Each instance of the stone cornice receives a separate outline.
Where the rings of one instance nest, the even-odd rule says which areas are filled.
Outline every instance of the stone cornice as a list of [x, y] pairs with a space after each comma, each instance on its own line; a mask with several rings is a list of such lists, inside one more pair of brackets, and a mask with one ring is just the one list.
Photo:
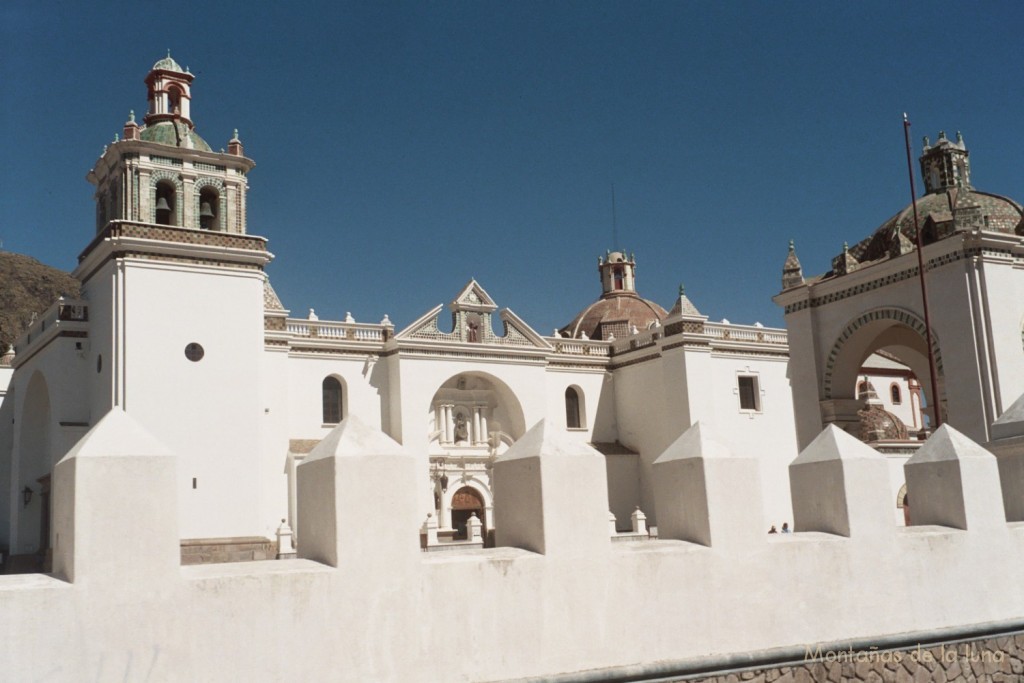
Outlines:
[[[773, 301], [783, 307], [786, 315], [808, 308], [816, 308], [911, 278], [917, 278], [918, 272], [916, 251], [893, 258], [888, 258], [870, 263], [862, 264], [860, 268], [844, 275], [815, 280], [782, 292], [773, 297]], [[979, 258], [989, 263], [1018, 264], [1024, 259], [1024, 244], [1019, 236], [987, 232], [964, 232], [925, 246], [924, 251], [926, 272], [966, 258]]]

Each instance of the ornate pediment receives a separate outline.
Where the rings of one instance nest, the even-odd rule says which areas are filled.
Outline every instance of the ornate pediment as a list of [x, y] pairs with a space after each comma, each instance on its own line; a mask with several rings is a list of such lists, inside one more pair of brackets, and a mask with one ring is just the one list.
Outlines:
[[450, 309], [453, 313], [459, 311], [470, 311], [482, 313], [490, 313], [497, 310], [498, 306], [486, 291], [472, 278], [449, 305]]
[[487, 293], [475, 280], [471, 280], [449, 305], [452, 315], [452, 331], [444, 332], [437, 322], [444, 306], [439, 304], [396, 335], [396, 340], [426, 340], [451, 343], [471, 343], [475, 344], [550, 349], [550, 345], [534, 330], [510, 310], [501, 310], [498, 316], [502, 324], [502, 336], [495, 334], [492, 323], [492, 317], [498, 306]]

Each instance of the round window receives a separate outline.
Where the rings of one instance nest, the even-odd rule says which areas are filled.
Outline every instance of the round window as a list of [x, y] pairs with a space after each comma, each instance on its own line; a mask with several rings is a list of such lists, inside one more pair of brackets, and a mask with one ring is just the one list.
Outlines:
[[199, 343], [189, 343], [185, 348], [185, 355], [187, 359], [193, 362], [199, 362], [204, 356], [204, 349]]

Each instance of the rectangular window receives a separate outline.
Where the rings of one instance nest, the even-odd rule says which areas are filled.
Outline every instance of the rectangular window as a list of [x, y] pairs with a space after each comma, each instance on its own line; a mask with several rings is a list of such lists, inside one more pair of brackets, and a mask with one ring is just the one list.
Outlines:
[[759, 412], [761, 408], [760, 403], [758, 380], [757, 376], [738, 376], [738, 390], [741, 410], [752, 411]]

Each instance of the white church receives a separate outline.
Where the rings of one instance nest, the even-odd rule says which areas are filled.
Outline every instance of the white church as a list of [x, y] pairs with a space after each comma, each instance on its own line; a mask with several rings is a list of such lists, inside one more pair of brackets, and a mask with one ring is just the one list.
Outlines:
[[[297, 467], [336, 426], [351, 416], [391, 437], [419, 462], [418, 501], [424, 525], [437, 527], [424, 543], [471, 542], [478, 522], [483, 544], [503, 521], [494, 514], [493, 462], [542, 420], [605, 456], [609, 510], [617, 531], [630, 531], [638, 508], [656, 528], [654, 461], [697, 421], [723, 436], [736, 451], [758, 456], [765, 529], [793, 519], [788, 466], [827, 424], [835, 424], [876, 447], [890, 464], [892, 517], [902, 521], [903, 464], [915, 452], [935, 415], [931, 397], [909, 207], [835, 259], [828, 274], [806, 279], [791, 245], [776, 303], [785, 308], [787, 330], [709, 321], [681, 290], [669, 311], [639, 296], [635, 256], [615, 250], [598, 258], [599, 297], [581, 312], [566, 311], [567, 325], [550, 336], [537, 332], [472, 279], [449, 300], [408, 323], [319, 320], [313, 311], [293, 316], [277, 297], [264, 269], [273, 258], [266, 239], [247, 233], [247, 176], [254, 168], [237, 134], [217, 153], [200, 137], [190, 116], [193, 75], [168, 56], [155, 64], [147, 76], [148, 110], [140, 125], [132, 115], [87, 176], [96, 189], [96, 231], [86, 239], [73, 275], [82, 282], [81, 299], [57, 301], [4, 356], [0, 380], [7, 388], [0, 410], [0, 545], [10, 555], [44, 558], [52, 543], [50, 490], [53, 468], [109, 411], [119, 407], [177, 455], [177, 521], [185, 563], [260, 558], [283, 525], [298, 530]], [[921, 157], [927, 193], [919, 202], [932, 293], [941, 418], [980, 443], [991, 439], [992, 424], [1024, 390], [1021, 205], [972, 189], [966, 147], [941, 136]], [[391, 493], [376, 481], [382, 499]]]

